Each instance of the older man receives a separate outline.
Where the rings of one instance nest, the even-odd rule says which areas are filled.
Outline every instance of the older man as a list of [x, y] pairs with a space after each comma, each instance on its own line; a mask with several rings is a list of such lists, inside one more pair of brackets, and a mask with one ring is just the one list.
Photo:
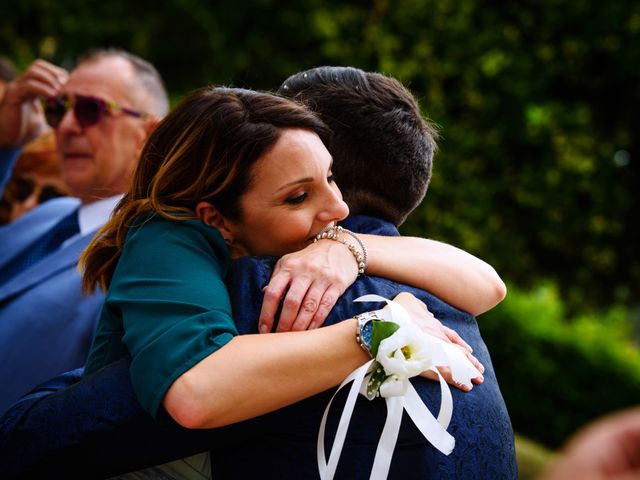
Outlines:
[[75, 198], [54, 199], [41, 205], [0, 230], [0, 355], [0, 412], [37, 384], [55, 375], [83, 365], [103, 299], [102, 295], [83, 296], [76, 266], [79, 255], [99, 227], [103, 225], [128, 185], [140, 151], [150, 131], [168, 108], [167, 96], [160, 76], [149, 63], [127, 52], [116, 50], [98, 50], [85, 55], [71, 73], [42, 60], [37, 60], [21, 75], [8, 85], [0, 106], [0, 191], [4, 186], [22, 146], [43, 131], [42, 111], [49, 125], [54, 128], [58, 153], [61, 160], [64, 179]]

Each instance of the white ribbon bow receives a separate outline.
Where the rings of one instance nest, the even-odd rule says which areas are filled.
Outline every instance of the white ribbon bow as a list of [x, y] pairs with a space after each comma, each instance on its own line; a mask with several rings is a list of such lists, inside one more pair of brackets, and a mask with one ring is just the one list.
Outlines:
[[[387, 415], [377, 448], [370, 478], [371, 480], [386, 479], [399, 432], [403, 410], [405, 410], [425, 438], [437, 449], [445, 455], [450, 454], [455, 445], [455, 439], [446, 431], [451, 420], [453, 408], [452, 395], [445, 380], [435, 366], [446, 366], [450, 368], [455, 381], [464, 384], [471, 385], [471, 379], [480, 374], [461, 351], [455, 347], [420, 330], [426, 337], [433, 349], [431, 358], [433, 367], [428, 368], [438, 375], [441, 391], [441, 403], [437, 420], [424, 404], [416, 391], [407, 378], [399, 378], [395, 380], [404, 383], [401, 396], [386, 396]], [[327, 405], [320, 426], [317, 445], [317, 460], [321, 480], [330, 480], [334, 477], [358, 393], [366, 394], [367, 376], [374, 363], [372, 359], [351, 373], [338, 388]], [[340, 419], [328, 462], [326, 458], [324, 444], [326, 422], [332, 402], [337, 392], [350, 382], [352, 382]], [[382, 319], [394, 322], [402, 327], [411, 323], [408, 314], [402, 305], [377, 295], [365, 295], [354, 301], [384, 301], [389, 306], [389, 310], [378, 310], [378, 316]]]

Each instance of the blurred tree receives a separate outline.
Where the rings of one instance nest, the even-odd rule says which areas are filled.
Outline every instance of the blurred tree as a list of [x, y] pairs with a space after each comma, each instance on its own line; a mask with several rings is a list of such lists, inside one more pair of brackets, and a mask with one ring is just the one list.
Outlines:
[[438, 238], [458, 245], [490, 261], [504, 277], [524, 288], [543, 276], [556, 279], [571, 310], [589, 309], [615, 302], [634, 303], [640, 296], [640, 231], [635, 196], [640, 173], [639, 116], [640, 84], [640, 4], [627, 0], [600, 3], [584, 0], [569, 3], [558, 0], [479, 2], [471, 0], [344, 0], [218, 0], [169, 0], [160, 4], [146, 0], [136, 2], [83, 0], [24, 0], [0, 11], [0, 51], [24, 67], [38, 56], [69, 66], [76, 55], [89, 47], [113, 45], [131, 50], [157, 64], [175, 98], [200, 85], [211, 83], [275, 89], [288, 74], [322, 64], [351, 65], [396, 76], [418, 95], [425, 112], [441, 126], [441, 146], [427, 200], [410, 218], [403, 231]]
[[554, 285], [542, 284], [530, 291], [523, 292], [516, 288], [510, 288], [510, 294], [502, 304], [482, 316], [479, 320], [483, 335], [491, 354], [492, 361], [515, 431], [557, 449], [579, 428], [591, 420], [607, 413], [637, 405], [640, 394], [640, 352], [630, 339], [629, 326], [624, 308], [615, 307], [603, 313], [567, 318], [563, 304]]

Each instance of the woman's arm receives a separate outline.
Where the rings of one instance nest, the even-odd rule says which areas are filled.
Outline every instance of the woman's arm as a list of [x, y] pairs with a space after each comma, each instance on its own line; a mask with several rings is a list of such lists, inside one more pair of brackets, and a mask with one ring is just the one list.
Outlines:
[[164, 408], [180, 424], [188, 428], [213, 428], [233, 423], [260, 415], [299, 401], [339, 384], [347, 375], [367, 361], [367, 355], [354, 341], [355, 319], [350, 319], [325, 328], [301, 332], [288, 332], [263, 335], [243, 335], [235, 337], [227, 344], [197, 364], [176, 380], [169, 389], [164, 399]]
[[367, 272], [372, 275], [380, 276], [426, 290], [455, 307], [475, 315], [480, 315], [497, 305], [506, 295], [506, 286], [497, 273], [490, 265], [476, 257], [460, 249], [441, 242], [415, 237], [390, 237], [362, 234], [360, 237], [365, 244], [368, 251], [369, 262]]
[[[222, 426], [264, 414], [309, 397], [339, 384], [354, 370], [370, 359], [355, 341], [356, 319], [349, 319], [324, 328], [300, 332], [287, 332], [262, 335], [243, 335], [235, 337], [223, 347], [211, 354], [182, 375], [172, 384], [164, 398], [163, 404], [168, 413], [180, 424], [188, 428], [210, 428]], [[455, 333], [445, 327], [427, 311], [423, 303], [408, 293], [401, 293], [394, 300], [403, 305], [420, 328], [448, 343], [454, 343], [479, 370], [484, 369], [470, 353], [470, 348], [451, 341]], [[448, 382], [453, 383], [450, 372], [441, 371]], [[480, 384], [483, 380], [481, 375], [473, 381]], [[433, 378], [432, 374], [427, 372], [426, 377]], [[464, 386], [456, 385], [463, 390], [467, 390]]]
[[[498, 304], [506, 295], [506, 286], [496, 272], [489, 264], [462, 250], [441, 242], [415, 237], [397, 237], [357, 234], [366, 246], [368, 259], [367, 274], [378, 276], [426, 290], [455, 307], [475, 315], [483, 313]], [[303, 330], [321, 325], [340, 296], [357, 278], [357, 266], [351, 251], [340, 243], [332, 240], [321, 240], [298, 252], [283, 256], [277, 263], [272, 277], [265, 290], [265, 295], [259, 321], [261, 333], [270, 332], [280, 301], [284, 296], [283, 306], [278, 325], [278, 331]]]
[[[121, 344], [125, 345], [132, 358], [130, 371], [132, 384], [141, 403], [155, 418], [159, 405], [181, 424], [190, 427], [219, 426], [258, 415], [289, 404], [338, 384], [367, 358], [356, 343], [354, 320], [350, 319], [338, 325], [311, 331], [238, 337], [231, 315], [231, 307], [223, 281], [224, 244], [217, 232], [196, 221], [175, 223], [154, 217], [131, 233], [111, 284], [96, 337], [85, 369], [88, 373], [122, 356]], [[428, 312], [423, 304], [410, 294], [401, 294], [396, 299], [411, 312], [411, 319], [426, 331], [459, 348], [476, 364], [468, 348]]]

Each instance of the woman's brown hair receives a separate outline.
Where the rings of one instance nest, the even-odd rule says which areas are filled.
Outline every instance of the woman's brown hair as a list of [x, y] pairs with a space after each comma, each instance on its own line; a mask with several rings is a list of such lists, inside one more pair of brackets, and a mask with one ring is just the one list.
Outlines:
[[80, 268], [83, 272], [83, 290], [91, 293], [97, 285], [104, 290], [108, 288], [128, 232], [137, 219], [156, 214], [172, 220], [179, 221], [196, 218], [195, 207], [201, 200], [213, 204], [224, 216], [234, 220], [241, 220], [240, 198], [250, 185], [252, 167], [261, 156], [274, 146], [284, 128], [302, 128], [316, 132], [324, 141], [328, 134], [328, 129], [317, 117], [305, 108], [289, 100], [266, 93], [221, 87], [200, 89], [188, 95], [156, 127], [145, 144], [129, 190], [117, 206], [112, 217], [98, 232], [80, 258]]

